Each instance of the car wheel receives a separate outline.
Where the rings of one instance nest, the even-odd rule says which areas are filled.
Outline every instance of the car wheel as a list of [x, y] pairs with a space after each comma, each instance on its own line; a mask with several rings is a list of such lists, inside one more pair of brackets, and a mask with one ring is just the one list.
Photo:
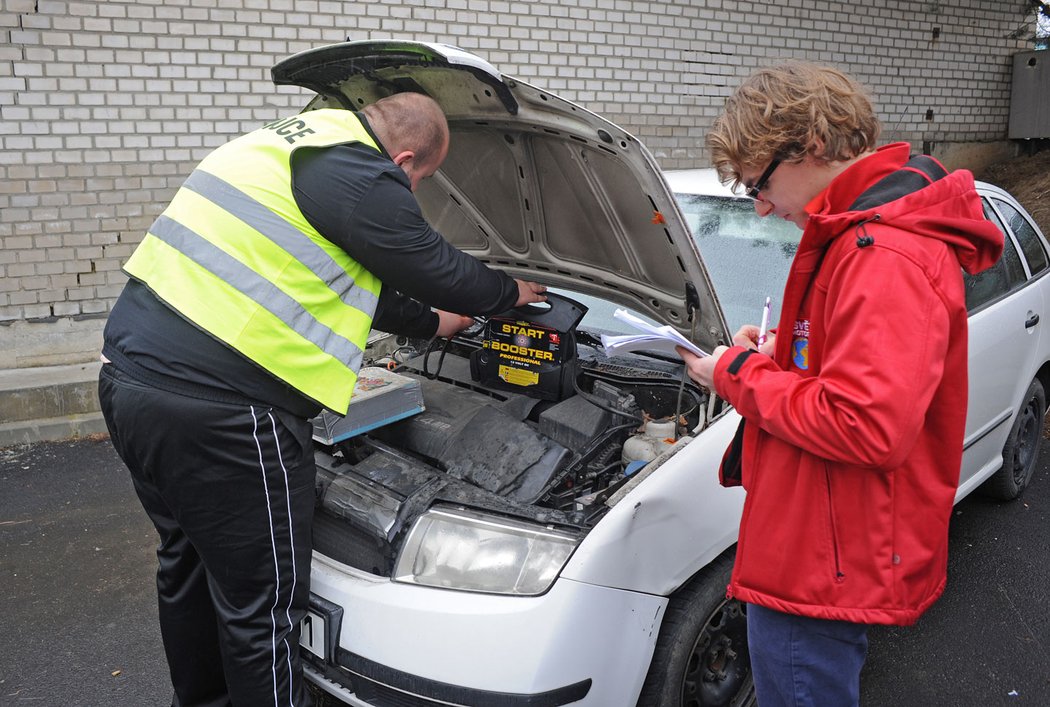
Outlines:
[[1046, 403], [1044, 390], [1038, 378], [1032, 382], [1027, 391], [1003, 449], [1003, 466], [983, 485], [982, 490], [986, 495], [1003, 500], [1012, 500], [1020, 496], [1031, 480], [1039, 454], [1042, 439], [1044, 418]]
[[735, 550], [730, 550], [717, 558], [671, 597], [660, 631], [652, 662], [638, 703], [639, 707], [742, 707], [756, 704], [748, 650], [745, 605], [739, 601], [726, 599], [726, 589], [732, 569]]

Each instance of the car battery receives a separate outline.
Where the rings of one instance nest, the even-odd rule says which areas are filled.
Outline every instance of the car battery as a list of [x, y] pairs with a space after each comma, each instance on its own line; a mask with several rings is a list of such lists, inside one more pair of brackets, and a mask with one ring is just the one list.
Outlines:
[[489, 318], [482, 335], [482, 348], [472, 353], [470, 359], [472, 379], [487, 387], [512, 391], [545, 400], [559, 401], [571, 396], [577, 369], [575, 328], [587, 312], [587, 306], [565, 297], [549, 292], [546, 305], [526, 305]]

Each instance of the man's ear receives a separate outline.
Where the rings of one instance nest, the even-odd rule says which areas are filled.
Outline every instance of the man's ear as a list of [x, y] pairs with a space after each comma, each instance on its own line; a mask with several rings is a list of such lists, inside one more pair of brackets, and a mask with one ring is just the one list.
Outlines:
[[825, 156], [825, 144], [823, 140], [818, 137], [813, 137], [809, 146], [808, 147], [808, 153], [814, 157], [823, 160]]
[[392, 157], [395, 164], [400, 167], [405, 163], [414, 159], [415, 155], [414, 151], [407, 150], [398, 153]]

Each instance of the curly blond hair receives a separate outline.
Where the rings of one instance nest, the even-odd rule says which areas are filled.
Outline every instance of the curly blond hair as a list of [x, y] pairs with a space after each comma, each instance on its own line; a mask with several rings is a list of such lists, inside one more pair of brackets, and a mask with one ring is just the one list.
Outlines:
[[849, 159], [874, 148], [881, 129], [879, 121], [863, 87], [855, 80], [839, 70], [812, 62], [792, 61], [780, 65], [757, 70], [740, 85], [726, 101], [724, 112], [715, 122], [705, 139], [721, 181], [738, 189], [744, 168], [763, 168], [773, 159], [789, 162], [801, 162], [808, 154], [824, 162]]

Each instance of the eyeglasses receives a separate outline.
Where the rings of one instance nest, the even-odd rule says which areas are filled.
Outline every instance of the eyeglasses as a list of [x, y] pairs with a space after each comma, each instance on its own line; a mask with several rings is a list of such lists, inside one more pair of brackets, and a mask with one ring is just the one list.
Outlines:
[[765, 188], [766, 184], [773, 173], [781, 162], [779, 159], [773, 159], [755, 183], [745, 187], [745, 195], [752, 199], [757, 200], [761, 191]]

